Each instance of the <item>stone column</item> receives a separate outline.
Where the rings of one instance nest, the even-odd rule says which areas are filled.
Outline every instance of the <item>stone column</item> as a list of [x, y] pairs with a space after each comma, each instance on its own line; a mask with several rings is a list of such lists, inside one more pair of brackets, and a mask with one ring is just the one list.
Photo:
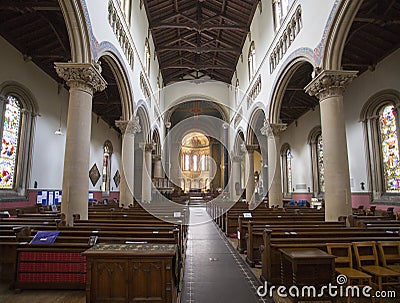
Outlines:
[[141, 131], [141, 127], [139, 123], [139, 117], [134, 117], [129, 121], [121, 121], [123, 120], [116, 121], [116, 126], [120, 128], [123, 136], [122, 145], [122, 163], [121, 172], [120, 195], [120, 206], [124, 205], [125, 208], [134, 203], [134, 179], [135, 175], [134, 168], [134, 140], [135, 134]]
[[229, 146], [228, 139], [229, 125], [226, 123], [224, 123], [223, 126], [223, 145], [224, 161], [224, 186], [225, 190], [229, 191], [229, 188], [227, 188], [228, 184], [229, 176], [229, 158], [228, 151], [227, 147]]
[[[165, 169], [166, 177], [170, 180], [171, 180], [170, 171], [170, 160], [171, 142], [170, 144], [171, 138], [168, 136], [170, 131], [171, 126], [171, 122], [167, 122], [165, 123], [166, 129], [166, 138], [165, 157]], [[180, 184], [179, 185], [180, 187]]]
[[263, 193], [263, 198], [265, 198], [267, 196], [268, 192], [268, 180], [269, 182], [268, 175], [268, 159], [264, 159], [263, 157], [262, 162], [262, 169], [261, 167], [262, 174], [261, 179], [262, 177]]
[[357, 72], [349, 71], [323, 71], [317, 75], [305, 89], [307, 93], [318, 98], [320, 102], [321, 123], [322, 137], [324, 149], [325, 191], [325, 217], [327, 221], [337, 221], [339, 216], [346, 216], [351, 214], [352, 209], [347, 146], [343, 104], [343, 93], [346, 87], [356, 76]]
[[262, 134], [267, 136], [268, 140], [268, 181], [270, 187], [268, 191], [268, 200], [270, 206], [274, 205], [283, 206], [282, 195], [282, 181], [281, 177], [280, 156], [280, 133], [284, 131], [287, 127], [287, 125], [278, 123], [276, 124], [270, 124], [266, 122], [261, 130]]
[[143, 150], [143, 158], [142, 179], [142, 203], [150, 203], [151, 201], [151, 191], [152, 181], [151, 177], [152, 163], [152, 155], [153, 145], [144, 143], [140, 146]]
[[253, 145], [247, 145], [246, 148], [247, 149], [249, 166], [247, 170], [248, 170], [248, 174], [246, 190], [246, 201], [247, 203], [251, 203], [255, 190], [254, 168], [254, 152], [257, 148], [257, 146]]
[[162, 178], [164, 177], [162, 165], [161, 160], [161, 155], [155, 155], [153, 156], [154, 164], [154, 178]]
[[92, 100], [93, 94], [97, 91], [103, 91], [106, 87], [106, 81], [102, 78], [100, 65], [96, 64], [60, 63], [55, 63], [56, 73], [65, 80], [70, 89], [66, 136], [62, 190], [62, 211], [66, 216], [66, 221], [67, 225], [73, 225], [73, 214], [79, 214], [81, 219], [88, 219], [88, 177], [90, 154], [91, 121], [92, 111]]
[[241, 172], [241, 163], [243, 158], [244, 157], [236, 155], [231, 156], [232, 166], [232, 174], [231, 183], [232, 181], [231, 190], [231, 199], [236, 202], [240, 199], [242, 189], [241, 186], [241, 182], [240, 178]]

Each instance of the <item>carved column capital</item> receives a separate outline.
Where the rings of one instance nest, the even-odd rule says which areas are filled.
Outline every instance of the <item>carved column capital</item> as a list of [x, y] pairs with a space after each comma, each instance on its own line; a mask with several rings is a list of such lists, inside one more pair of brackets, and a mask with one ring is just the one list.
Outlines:
[[305, 88], [306, 93], [312, 96], [316, 96], [320, 101], [322, 101], [328, 98], [333, 97], [342, 96], [344, 91], [348, 85], [357, 75], [358, 71], [338, 71], [332, 70], [330, 71], [324, 70], [315, 77]]
[[231, 156], [232, 163], [233, 162], [240, 162], [238, 163], [242, 162], [243, 158], [243, 156], [239, 155], [235, 155]]
[[153, 144], [145, 143], [140, 143], [139, 146], [144, 152], [150, 152], [154, 149], [154, 145]]
[[93, 94], [98, 91], [103, 91], [106, 87], [107, 84], [101, 74], [101, 69], [100, 64], [96, 63], [91, 64], [87, 63], [64, 63], [56, 62], [55, 67], [58, 76], [65, 80], [67, 84], [70, 88], [78, 88], [86, 91], [89, 93]]
[[248, 153], [255, 153], [253, 152], [259, 149], [258, 145], [246, 145], [246, 149]]
[[161, 155], [153, 155], [153, 160], [156, 161], [160, 161], [161, 159]]
[[126, 132], [126, 134], [136, 135], [134, 134], [139, 133], [142, 131], [141, 128], [140, 123], [139, 116], [136, 116], [131, 118], [127, 125]]
[[129, 121], [125, 120], [119, 120], [115, 121], [116, 128], [117, 126], [121, 131], [122, 135], [124, 135], [126, 131], [126, 129], [128, 125]]
[[127, 134], [134, 135], [137, 133], [141, 132], [141, 127], [139, 121], [139, 117], [135, 116], [137, 117], [134, 117], [130, 120], [119, 120], [115, 121], [115, 125], [121, 130], [122, 134]]
[[275, 123], [271, 124], [266, 120], [265, 119], [264, 125], [260, 130], [262, 135], [269, 137], [273, 137], [281, 135], [279, 134], [286, 130], [287, 126], [287, 124], [281, 123]]

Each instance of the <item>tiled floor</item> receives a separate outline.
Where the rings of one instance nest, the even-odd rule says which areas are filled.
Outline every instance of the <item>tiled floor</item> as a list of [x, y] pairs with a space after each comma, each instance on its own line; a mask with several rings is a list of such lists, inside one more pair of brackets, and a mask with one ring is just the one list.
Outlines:
[[[183, 287], [181, 301], [183, 303], [213, 303], [228, 302], [232, 303], [273, 302], [273, 300], [262, 299], [257, 296], [256, 290], [261, 284], [241, 258], [233, 248], [226, 238], [211, 220], [206, 223], [190, 225], [187, 246]], [[200, 207], [191, 207], [191, 222], [206, 221], [209, 217], [204, 208]]]

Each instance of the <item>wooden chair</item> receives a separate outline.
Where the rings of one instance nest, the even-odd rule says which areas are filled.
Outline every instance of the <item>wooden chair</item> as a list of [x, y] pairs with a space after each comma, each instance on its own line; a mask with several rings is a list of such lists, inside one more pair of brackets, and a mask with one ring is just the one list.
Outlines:
[[382, 291], [382, 287], [385, 285], [399, 285], [400, 273], [379, 265], [377, 250], [376, 246], [376, 242], [371, 241], [365, 242], [352, 242], [356, 258], [357, 264], [358, 269], [366, 272], [374, 277], [374, 283], [377, 287], [379, 291]]
[[377, 242], [383, 266], [392, 270], [400, 273], [400, 241], [379, 241]]
[[[369, 275], [359, 270], [353, 268], [352, 243], [326, 243], [328, 253], [336, 256], [335, 263], [335, 271], [339, 274], [347, 276], [347, 285], [367, 285], [372, 286], [372, 277]], [[350, 296], [347, 297], [347, 302], [350, 303]], [[355, 281], [358, 284], [354, 284]]]

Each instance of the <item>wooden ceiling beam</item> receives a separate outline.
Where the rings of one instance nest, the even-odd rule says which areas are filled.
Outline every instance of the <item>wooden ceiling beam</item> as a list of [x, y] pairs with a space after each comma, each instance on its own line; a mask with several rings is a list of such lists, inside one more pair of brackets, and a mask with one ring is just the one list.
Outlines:
[[184, 29], [191, 30], [199, 32], [207, 31], [220, 30], [218, 29], [225, 30], [229, 30], [245, 32], [245, 33], [249, 32], [250, 28], [249, 26], [245, 25], [226, 25], [228, 24], [216, 25], [211, 24], [209, 25], [205, 24], [187, 23], [160, 23], [156, 24], [152, 23], [154, 24], [150, 24], [150, 30], [165, 29]]
[[0, 3], [0, 9], [3, 10], [7, 10], [23, 12], [42, 11], [61, 11], [61, 9], [58, 3], [58, 1], [44, 1], [40, 2], [28, 1], [23, 1], [22, 3], [18, 3], [17, 4], [15, 0], [2, 0]]
[[181, 69], [186, 69], [199, 70], [197, 71], [204, 70], [213, 70], [211, 69], [220, 70], [229, 70], [229, 71], [233, 70], [233, 68], [228, 66], [209, 65], [208, 65], [166, 65], [160, 68], [163, 70], [166, 69], [178, 69], [183, 68]]
[[157, 51], [157, 53], [160, 53], [168, 51], [182, 51], [200, 54], [203, 53], [215, 52], [240, 54], [240, 49], [238, 48], [228, 48], [208, 47], [160, 47]]

